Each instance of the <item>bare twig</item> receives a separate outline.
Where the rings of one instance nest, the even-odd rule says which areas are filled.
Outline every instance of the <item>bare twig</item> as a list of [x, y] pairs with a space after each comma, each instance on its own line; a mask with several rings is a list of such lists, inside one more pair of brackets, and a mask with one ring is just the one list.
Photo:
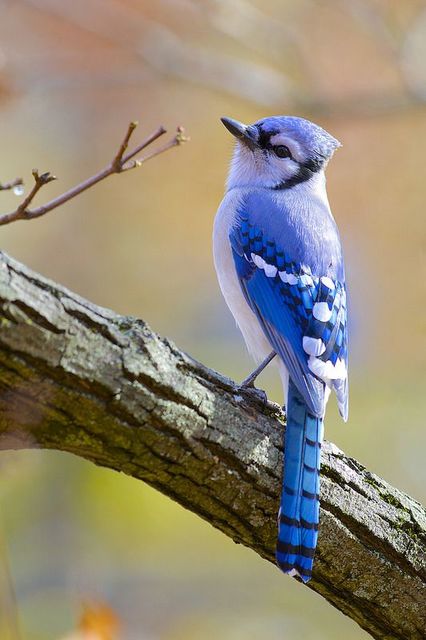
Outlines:
[[35, 183], [29, 194], [25, 198], [21, 204], [17, 207], [16, 212], [17, 218], [23, 217], [28, 210], [27, 208], [31, 203], [35, 196], [42, 187], [50, 182], [56, 180], [56, 176], [53, 175], [48, 172], [46, 172], [40, 175], [37, 169], [33, 169], [32, 173]]
[[16, 179], [10, 182], [6, 183], [0, 183], [0, 191], [11, 190], [15, 188], [16, 187], [20, 187], [24, 184], [22, 178], [16, 178]]
[[177, 146], [191, 139], [185, 135], [183, 127], [178, 127], [175, 137], [165, 144], [165, 145], [138, 159], [132, 160], [127, 166], [127, 162], [148, 145], [146, 144], [141, 145], [134, 151], [128, 154], [123, 160], [123, 165], [126, 164], [126, 166], [122, 167], [122, 171], [124, 171], [140, 166], [145, 162], [175, 146]]
[[[131, 121], [129, 125], [125, 136], [115, 157], [112, 162], [111, 166], [113, 166], [117, 172], [121, 172], [123, 161], [123, 156], [128, 147], [128, 144], [132, 135], [138, 124], [138, 121]], [[160, 135], [165, 131], [162, 127], [158, 130], [162, 132], [157, 134]], [[154, 137], [153, 140], [155, 140], [157, 136]]]
[[[123, 172], [140, 166], [146, 161], [164, 152], [173, 147], [181, 144], [190, 139], [185, 136], [183, 127], [178, 127], [175, 135], [168, 143], [139, 159], [132, 159], [161, 136], [166, 133], [166, 129], [161, 126], [125, 156], [131, 136], [139, 123], [133, 121], [129, 125], [127, 131], [117, 152], [110, 164], [102, 170], [44, 205], [33, 209], [28, 208], [41, 187], [57, 178], [48, 172], [40, 175], [37, 170], [32, 170], [35, 183], [29, 194], [15, 210], [0, 216], [0, 225], [8, 224], [17, 220], [29, 220], [42, 216], [73, 198], [111, 175]], [[9, 188], [23, 183], [15, 181]], [[4, 189], [8, 185], [2, 185]]]
[[[153, 132], [146, 140], [139, 145], [132, 151], [126, 155], [122, 159], [122, 166], [148, 146], [153, 142], [167, 131], [161, 126], [157, 131]], [[124, 147], [123, 154], [124, 154], [125, 149]]]

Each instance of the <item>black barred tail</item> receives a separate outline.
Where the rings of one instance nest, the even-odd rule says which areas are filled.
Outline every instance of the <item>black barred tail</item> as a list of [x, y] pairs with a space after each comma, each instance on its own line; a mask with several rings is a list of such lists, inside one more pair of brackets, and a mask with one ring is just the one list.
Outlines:
[[276, 558], [278, 565], [283, 571], [292, 575], [299, 575], [305, 583], [312, 575], [313, 559], [317, 542], [319, 518], [319, 485], [320, 451], [323, 434], [323, 419], [310, 414], [303, 399], [290, 380], [287, 405], [287, 422], [285, 438], [283, 486], [281, 500]]

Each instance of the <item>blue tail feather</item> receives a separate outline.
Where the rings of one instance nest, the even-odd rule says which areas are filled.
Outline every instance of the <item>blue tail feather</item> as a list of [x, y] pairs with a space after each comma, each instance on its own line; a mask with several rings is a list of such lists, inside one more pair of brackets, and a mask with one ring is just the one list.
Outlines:
[[312, 415], [309, 411], [301, 395], [290, 380], [287, 407], [287, 423], [285, 436], [284, 469], [276, 557], [277, 563], [284, 572], [300, 576], [304, 582], [308, 581], [312, 574], [313, 559], [318, 537], [319, 509], [319, 485], [320, 451], [323, 434], [323, 419]]

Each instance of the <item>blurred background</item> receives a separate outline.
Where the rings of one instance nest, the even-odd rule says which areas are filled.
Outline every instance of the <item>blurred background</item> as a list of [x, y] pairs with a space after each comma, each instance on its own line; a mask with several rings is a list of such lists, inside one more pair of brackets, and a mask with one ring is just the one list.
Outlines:
[[[155, 159], [137, 171], [112, 178], [39, 220], [2, 227], [1, 248], [36, 270], [99, 304], [146, 319], [155, 330], [207, 365], [240, 381], [253, 366], [218, 290], [211, 257], [211, 226], [221, 196], [233, 142], [218, 120], [223, 114], [248, 122], [273, 114], [303, 115], [322, 125], [344, 143], [328, 169], [328, 192], [345, 247], [351, 306], [351, 406], [349, 423], [344, 426], [330, 402], [326, 427], [326, 437], [385, 479], [420, 500], [425, 500], [425, 285], [426, 3], [422, 0], [233, 0], [0, 0], [0, 183], [21, 175], [29, 186], [33, 167], [54, 172], [60, 179], [44, 188], [37, 202], [42, 203], [102, 168], [109, 161], [132, 118], [141, 121], [134, 142], [163, 123], [172, 133], [177, 125], [184, 124], [192, 142]], [[222, 640], [367, 638], [366, 634], [329, 604], [185, 510], [138, 481], [61, 453], [47, 452], [1, 453], [0, 639], [57, 640], [72, 632], [86, 600], [104, 603], [121, 625], [113, 637], [125, 640]], [[273, 401], [282, 399], [277, 376], [272, 368], [261, 381]], [[1, 192], [0, 211], [12, 210], [20, 200], [12, 192]], [[18, 611], [20, 635], [13, 629]]]

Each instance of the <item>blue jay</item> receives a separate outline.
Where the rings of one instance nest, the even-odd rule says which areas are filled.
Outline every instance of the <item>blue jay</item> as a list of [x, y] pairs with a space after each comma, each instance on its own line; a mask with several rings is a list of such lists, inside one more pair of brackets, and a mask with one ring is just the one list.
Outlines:
[[278, 521], [277, 564], [284, 572], [308, 582], [311, 577], [319, 523], [319, 470], [325, 408], [331, 390], [335, 391], [341, 416], [346, 422], [348, 415], [347, 349], [347, 318], [344, 265], [338, 230], [328, 204], [324, 171], [329, 160], [340, 143], [322, 128], [303, 118], [274, 115], [248, 126], [229, 118], [222, 118], [223, 124], [237, 140], [227, 182], [226, 193], [215, 218], [213, 237], [214, 261], [222, 293], [242, 333], [249, 351], [260, 365], [244, 383], [249, 385], [276, 354], [284, 392], [287, 420], [285, 435], [283, 483]]

